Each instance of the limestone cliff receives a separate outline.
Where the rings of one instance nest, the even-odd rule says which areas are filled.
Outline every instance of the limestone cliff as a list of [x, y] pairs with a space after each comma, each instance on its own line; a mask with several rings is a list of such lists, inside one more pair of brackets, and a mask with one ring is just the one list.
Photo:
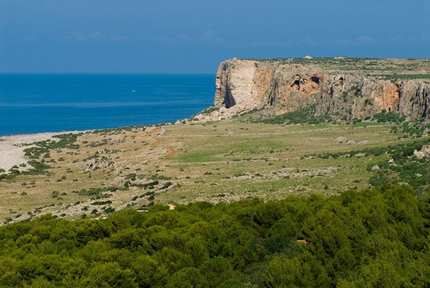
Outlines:
[[406, 59], [354, 59], [341, 57], [332, 59], [325, 58], [307, 59], [280, 59], [246, 60], [233, 59], [223, 62], [219, 67], [216, 78], [216, 91], [213, 111], [209, 114], [198, 115], [201, 120], [215, 120], [223, 118], [228, 118], [256, 109], [265, 115], [277, 115], [314, 105], [316, 117], [328, 113], [343, 119], [366, 118], [384, 110], [398, 113], [410, 119], [429, 118], [430, 60]]

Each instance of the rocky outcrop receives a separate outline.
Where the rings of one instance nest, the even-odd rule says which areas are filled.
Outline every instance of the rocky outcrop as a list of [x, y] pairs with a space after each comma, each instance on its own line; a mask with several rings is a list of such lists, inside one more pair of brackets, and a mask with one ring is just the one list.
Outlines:
[[316, 117], [328, 114], [347, 120], [355, 118], [362, 119], [382, 111], [398, 113], [412, 119], [424, 117], [429, 118], [429, 109], [430, 75], [426, 74], [429, 70], [430, 62], [425, 60], [393, 59], [358, 59], [336, 58], [334, 59], [307, 59], [247, 60], [231, 59], [220, 64], [216, 77], [216, 90], [213, 110], [205, 115], [199, 115], [199, 120], [215, 120], [232, 117], [256, 109], [265, 115], [278, 115], [314, 105]]

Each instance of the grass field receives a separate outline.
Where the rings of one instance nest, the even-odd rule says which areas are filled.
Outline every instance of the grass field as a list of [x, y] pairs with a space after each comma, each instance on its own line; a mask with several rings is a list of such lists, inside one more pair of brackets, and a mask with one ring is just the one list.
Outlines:
[[[360, 154], [348, 157], [349, 151], [375, 147], [385, 147], [391, 144], [413, 141], [390, 132], [391, 124], [369, 123], [348, 124], [283, 125], [252, 123], [245, 116], [230, 120], [208, 123], [198, 123], [143, 127], [136, 127], [80, 133], [72, 147], [54, 148], [39, 156], [36, 160], [50, 166], [44, 174], [24, 175], [3, 179], [0, 183], [0, 223], [19, 221], [47, 213], [60, 217], [74, 218], [85, 217], [103, 218], [113, 211], [129, 206], [138, 207], [155, 203], [172, 204], [196, 201], [227, 202], [250, 197], [269, 199], [279, 199], [289, 195], [308, 195], [314, 193], [329, 196], [348, 189], [363, 189], [369, 187], [369, 179], [374, 173], [366, 169], [368, 165], [389, 159], [389, 155], [383, 154], [379, 156]], [[355, 141], [350, 144], [335, 142], [339, 136]], [[341, 152], [341, 157], [334, 158], [322, 155]]]

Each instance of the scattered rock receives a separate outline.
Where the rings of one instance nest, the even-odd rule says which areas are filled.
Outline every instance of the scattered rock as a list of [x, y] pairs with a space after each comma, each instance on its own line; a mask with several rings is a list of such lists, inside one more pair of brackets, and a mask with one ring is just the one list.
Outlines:
[[421, 152], [426, 153], [424, 154], [429, 155], [430, 153], [430, 145], [426, 145], [421, 148]]
[[414, 156], [415, 156], [419, 159], [421, 159], [425, 157], [428, 157], [430, 154], [430, 145], [426, 145], [422, 147], [420, 151], [414, 150]]
[[193, 119], [193, 121], [200, 121], [205, 117], [201, 114], [196, 115]]
[[381, 168], [377, 165], [374, 165], [371, 169], [371, 171], [379, 171], [380, 169]]
[[365, 145], [369, 144], [369, 141], [365, 140], [363, 141], [361, 141], [356, 144], [360, 145]]
[[126, 179], [122, 177], [116, 177], [112, 182], [112, 187], [116, 188], [127, 187], [131, 185], [131, 184], [130, 180]]
[[414, 150], [414, 156], [415, 156], [419, 159], [421, 159], [427, 155], [425, 153], [420, 151]]
[[112, 167], [116, 167], [115, 163], [108, 158], [106, 157], [107, 158], [95, 159], [89, 160], [86, 164], [86, 170], [89, 171], [94, 171], [98, 169]]
[[317, 174], [321, 175], [325, 175], [330, 174], [338, 170], [336, 169], [338, 168], [333, 167], [329, 167], [326, 169], [322, 169], [317, 171]]
[[298, 170], [295, 168], [282, 168], [278, 171], [281, 173], [288, 173], [295, 172]]
[[346, 137], [341, 136], [337, 138], [336, 137], [335, 142], [340, 143], [346, 143], [348, 141]]
[[347, 143], [348, 145], [352, 145], [356, 144], [354, 140], [348, 140]]

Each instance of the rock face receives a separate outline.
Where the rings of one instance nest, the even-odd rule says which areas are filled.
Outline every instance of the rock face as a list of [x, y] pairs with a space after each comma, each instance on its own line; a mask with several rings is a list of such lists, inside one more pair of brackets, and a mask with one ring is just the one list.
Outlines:
[[423, 118], [429, 118], [429, 114], [430, 68], [430, 60], [390, 59], [352, 59], [339, 57], [334, 59], [322, 58], [307, 59], [251, 60], [230, 59], [220, 64], [216, 77], [216, 91], [214, 103], [214, 108], [211, 113], [199, 119], [217, 120], [223, 118], [229, 118], [256, 109], [265, 115], [277, 115], [308, 107], [314, 104], [315, 116], [329, 114], [348, 120], [356, 118], [363, 119], [382, 111], [398, 113], [405, 116], [409, 119]]

